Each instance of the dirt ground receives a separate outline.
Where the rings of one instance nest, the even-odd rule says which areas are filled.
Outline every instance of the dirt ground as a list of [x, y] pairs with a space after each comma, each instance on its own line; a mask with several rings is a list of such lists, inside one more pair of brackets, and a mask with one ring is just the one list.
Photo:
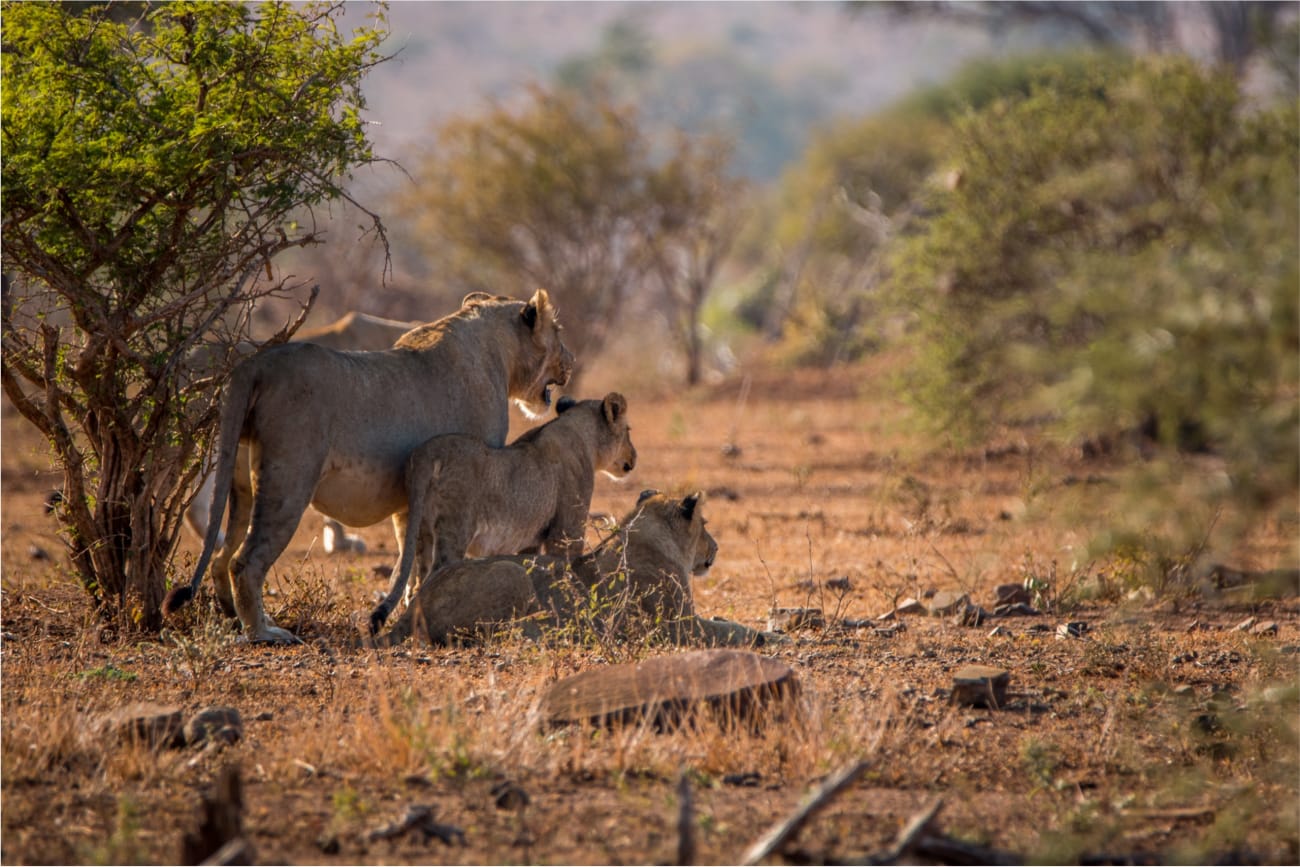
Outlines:
[[[695, 862], [739, 863], [751, 845], [835, 771], [861, 760], [867, 769], [768, 862], [841, 863], [883, 857], [909, 819], [941, 797], [928, 839], [948, 839], [947, 857], [925, 849], [918, 860], [1092, 863], [1297, 863], [1300, 859], [1300, 601], [1252, 584], [1214, 591], [1187, 582], [1150, 596], [1127, 579], [1124, 564], [1090, 559], [1087, 544], [1113, 504], [1117, 466], [1010, 434], [976, 448], [954, 450], [925, 443], [880, 384], [886, 371], [867, 365], [832, 371], [767, 372], [681, 396], [628, 395], [639, 466], [625, 482], [599, 481], [592, 512], [621, 516], [643, 488], [706, 493], [706, 515], [720, 549], [715, 567], [694, 585], [698, 610], [763, 629], [772, 606], [822, 608], [827, 625], [794, 631], [760, 651], [792, 666], [802, 687], [800, 715], [757, 732], [543, 729], [535, 711], [546, 686], [574, 672], [669, 652], [646, 646], [539, 646], [509, 637], [455, 649], [351, 650], [344, 646], [386, 582], [373, 568], [391, 563], [396, 548], [387, 525], [361, 529], [367, 554], [324, 555], [320, 519], [310, 512], [269, 579], [268, 611], [308, 642], [288, 649], [238, 645], [227, 623], [196, 606], [159, 638], [127, 640], [96, 628], [41, 500], [59, 481], [35, 432], [11, 411], [3, 417], [2, 843], [4, 863], [178, 863], [183, 835], [199, 824], [200, 801], [224, 766], [239, 768], [246, 834], [261, 863], [674, 863], [679, 857], [680, 785], [689, 785]], [[183, 707], [234, 706], [244, 721], [243, 739], [222, 749], [153, 751], [93, 734], [91, 721], [106, 711], [143, 700]], [[905, 598], [959, 590], [991, 612], [995, 586], [1027, 584], [1037, 613], [963, 625], [923, 614], [864, 624]], [[1258, 525], [1248, 538], [1214, 555], [1244, 571], [1297, 566], [1295, 520]], [[969, 708], [948, 700], [954, 670], [969, 662], [1005, 668], [1012, 679], [1002, 709]], [[401, 818], [410, 805], [427, 805], [452, 842], [416, 831], [387, 838], [370, 833]], [[198, 546], [188, 537], [176, 559], [177, 576], [187, 576]], [[1086, 624], [1078, 635], [1057, 635], [1070, 622]], [[505, 782], [527, 798], [500, 798]]]

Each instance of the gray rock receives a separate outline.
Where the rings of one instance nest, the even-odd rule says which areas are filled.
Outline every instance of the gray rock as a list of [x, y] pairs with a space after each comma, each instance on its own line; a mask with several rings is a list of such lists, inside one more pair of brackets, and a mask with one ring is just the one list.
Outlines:
[[1253, 616], [1251, 616], [1234, 627], [1234, 631], [1250, 631], [1255, 626], [1257, 619]]
[[1012, 634], [1011, 631], [1002, 626], [997, 626], [988, 633], [988, 637], [995, 637], [1008, 636]]
[[150, 703], [133, 703], [103, 714], [94, 721], [91, 728], [102, 737], [147, 744], [150, 748], [178, 748], [184, 745], [184, 739], [181, 708], [173, 706]]
[[1015, 602], [1013, 603], [1005, 603], [997, 605], [994, 609], [993, 616], [998, 617], [1023, 616], [1037, 616], [1041, 613], [1036, 609], [1024, 602]]
[[184, 738], [187, 745], [198, 746], [213, 742], [230, 744], [242, 739], [244, 728], [240, 712], [233, 707], [219, 706], [211, 706], [198, 711], [184, 725]]
[[1089, 628], [1088, 623], [1081, 621], [1075, 621], [1061, 624], [1057, 627], [1055, 635], [1058, 639], [1081, 638], [1088, 632]]
[[1255, 624], [1250, 630], [1251, 634], [1256, 635], [1277, 635], [1279, 630], [1279, 626], [1277, 622], [1273, 621], [1263, 621]]
[[1004, 669], [980, 665], [966, 665], [954, 672], [951, 700], [955, 703], [967, 706], [978, 707], [1000, 708], [1005, 706], [1007, 689], [1010, 682], [1010, 672]]
[[786, 632], [811, 628], [822, 628], [825, 624], [824, 614], [821, 609], [813, 608], [772, 608], [769, 613], [767, 632]]
[[959, 626], [974, 627], [979, 626], [990, 617], [989, 613], [981, 607], [968, 603], [964, 607], [960, 607], [953, 615], [951, 621], [955, 625]]
[[900, 602], [892, 611], [882, 615], [880, 619], [889, 619], [900, 616], [919, 614], [924, 614], [927, 610], [924, 604], [914, 598], [909, 597]]
[[957, 591], [941, 591], [935, 593], [928, 603], [929, 613], [933, 616], [950, 616], [966, 609], [969, 605], [969, 594]]

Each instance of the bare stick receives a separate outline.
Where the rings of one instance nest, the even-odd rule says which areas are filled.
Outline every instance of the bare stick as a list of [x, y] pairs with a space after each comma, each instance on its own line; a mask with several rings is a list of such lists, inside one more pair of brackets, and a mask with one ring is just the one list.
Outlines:
[[678, 822], [678, 843], [676, 864], [681, 865], [691, 865], [697, 863], [696, 854], [696, 844], [694, 832], [693, 816], [692, 789], [688, 775], [683, 773], [679, 780], [677, 791], [679, 803]]
[[761, 837], [745, 854], [741, 862], [745, 865], [753, 865], [772, 854], [794, 837], [809, 819], [855, 781], [870, 765], [864, 760], [843, 768], [825, 780], [821, 786], [801, 803], [792, 814]]
[[883, 863], [895, 863], [911, 851], [917, 841], [927, 830], [930, 824], [943, 806], [943, 798], [935, 798], [928, 806], [914, 816], [900, 832], [891, 850], [883, 859]]

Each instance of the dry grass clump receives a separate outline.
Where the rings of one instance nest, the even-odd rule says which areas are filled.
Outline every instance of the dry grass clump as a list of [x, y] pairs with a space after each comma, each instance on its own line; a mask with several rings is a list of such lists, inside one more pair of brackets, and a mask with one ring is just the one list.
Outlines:
[[[708, 718], [663, 734], [645, 725], [544, 727], [538, 706], [549, 685], [574, 673], [672, 651], [655, 640], [624, 640], [598, 628], [603, 610], [533, 643], [510, 631], [460, 646], [361, 650], [348, 647], [385, 583], [371, 571], [395, 559], [388, 525], [363, 530], [369, 554], [322, 555], [309, 517], [267, 583], [267, 612], [306, 640], [295, 647], [249, 647], [210, 604], [191, 606], [158, 637], [136, 640], [99, 629], [40, 509], [47, 478], [16, 477], [7, 469], [24, 432], [6, 421], [0, 715], [3, 810], [0, 856], [5, 862], [124, 863], [176, 861], [181, 834], [195, 826], [199, 797], [227, 762], [240, 768], [246, 799], [245, 824], [260, 861], [324, 863], [671, 862], [676, 856], [680, 780], [691, 790], [698, 862], [732, 863], [831, 772], [865, 758], [869, 767], [772, 860], [858, 861], [882, 853], [909, 818], [942, 795], [938, 826], [949, 836], [1035, 862], [1111, 861], [1300, 861], [1300, 601], [1178, 585], [1159, 595], [1137, 594], [1142, 562], [1094, 556], [1087, 545], [1107, 506], [1113, 467], [1016, 438], [958, 452], [913, 441], [886, 403], [856, 399], [860, 370], [827, 387], [803, 372], [783, 380], [778, 391], [632, 401], [640, 455], [635, 478], [623, 486], [601, 480], [592, 510], [623, 515], [641, 488], [706, 490], [705, 515], [721, 550], [710, 574], [693, 582], [697, 610], [762, 629], [772, 607], [821, 608], [825, 625], [795, 631], [760, 651], [794, 668], [800, 683], [799, 713], [754, 731]], [[89, 723], [102, 712], [146, 700], [183, 708], [234, 705], [245, 721], [242, 741], [213, 751], [157, 750], [92, 735]], [[1040, 613], [971, 626], [936, 617], [904, 616], [901, 628], [877, 629], [869, 622], [905, 598], [954, 589], [989, 609], [997, 584], [1023, 585]], [[1290, 565], [1295, 523], [1263, 523], [1234, 547], [1210, 538], [1205, 554], [1247, 570]], [[951, 704], [952, 673], [967, 662], [1002, 667], [1012, 673], [1007, 707], [994, 711]], [[435, 822], [464, 830], [464, 841], [448, 845], [413, 833], [376, 841], [368, 835], [416, 805], [430, 806]], [[1066, 620], [1089, 624], [1076, 638], [1055, 635]], [[177, 561], [181, 575], [195, 547], [188, 541]], [[32, 544], [54, 556], [33, 560]]]

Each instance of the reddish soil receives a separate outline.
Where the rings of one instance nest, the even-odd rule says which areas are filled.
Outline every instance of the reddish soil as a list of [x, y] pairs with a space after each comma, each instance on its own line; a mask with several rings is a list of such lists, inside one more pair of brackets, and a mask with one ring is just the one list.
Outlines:
[[[749, 382], [669, 397], [627, 396], [640, 465], [626, 482], [600, 481], [592, 511], [621, 516], [643, 488], [706, 492], [709, 525], [721, 548], [716, 566], [694, 585], [698, 610], [763, 628], [772, 606], [821, 608], [828, 625], [793, 632], [761, 652], [793, 666], [802, 686], [801, 717], [759, 732], [543, 729], [534, 712], [547, 685], [574, 672], [669, 652], [641, 645], [541, 646], [506, 637], [471, 648], [368, 651], [344, 647], [385, 582], [372, 571], [391, 562], [396, 547], [386, 525], [362, 529], [369, 553], [328, 556], [321, 551], [319, 518], [310, 513], [268, 580], [268, 611], [309, 643], [288, 649], [237, 645], [227, 623], [196, 606], [159, 638], [124, 638], [97, 628], [41, 500], [59, 481], [34, 430], [10, 411], [3, 417], [3, 837], [4, 863], [176, 863], [183, 834], [198, 825], [200, 798], [227, 763], [240, 768], [246, 806], [244, 826], [258, 861], [272, 863], [672, 863], [678, 856], [679, 779], [690, 784], [696, 862], [732, 863], [833, 771], [863, 759], [868, 769], [769, 861], [834, 862], [880, 856], [912, 816], [939, 796], [944, 805], [930, 827], [976, 855], [1047, 861], [1296, 863], [1300, 856], [1300, 606], [1294, 594], [1252, 584], [1220, 591], [1185, 581], [1148, 596], [1124, 564], [1088, 556], [1089, 541], [1116, 503], [1118, 464], [1092, 461], [1013, 432], [972, 450], [939, 449], [917, 439], [903, 409], [882, 395], [882, 371], [870, 365], [833, 371], [762, 372]], [[246, 728], [241, 742], [214, 751], [151, 750], [94, 735], [89, 721], [105, 711], [138, 701], [239, 708]], [[1039, 613], [964, 626], [939, 617], [905, 616], [893, 631], [862, 624], [902, 599], [955, 589], [991, 611], [996, 585], [1030, 581]], [[1241, 570], [1296, 567], [1295, 518], [1258, 524], [1249, 536], [1215, 552]], [[950, 704], [952, 673], [967, 662], [998, 666], [1011, 672], [1009, 703], [996, 711]], [[435, 821], [464, 831], [451, 845], [416, 831], [388, 840], [367, 837], [414, 804], [431, 805]], [[527, 795], [527, 805], [498, 804], [493, 789], [508, 779]], [[198, 546], [188, 537], [176, 559], [177, 577], [186, 576]], [[1079, 637], [1056, 637], [1068, 621], [1088, 625]], [[1277, 630], [1235, 629], [1250, 617]]]

